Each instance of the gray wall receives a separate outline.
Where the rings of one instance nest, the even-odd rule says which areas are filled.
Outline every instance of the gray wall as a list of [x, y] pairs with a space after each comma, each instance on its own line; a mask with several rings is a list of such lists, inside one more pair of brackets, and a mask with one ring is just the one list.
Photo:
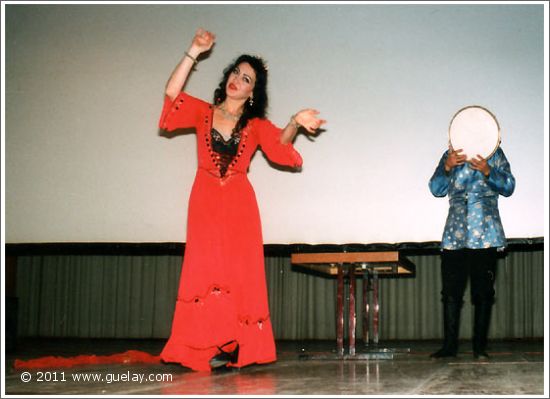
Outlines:
[[286, 173], [272, 168], [260, 155], [254, 158], [250, 174], [261, 208], [265, 243], [379, 243], [438, 241], [441, 237], [448, 201], [432, 197], [426, 185], [447, 144], [447, 128], [453, 114], [465, 105], [478, 104], [487, 107], [499, 118], [504, 149], [518, 182], [514, 196], [501, 200], [501, 213], [508, 238], [543, 237], [544, 233], [544, 120], [544, 9], [542, 4], [442, 4], [192, 5], [7, 4], [5, 8], [5, 56], [6, 242], [185, 242], [187, 201], [196, 167], [195, 136], [185, 135], [170, 140], [159, 137], [157, 127], [165, 82], [189, 44], [196, 28], [202, 25], [218, 34], [212, 55], [199, 63], [186, 88], [191, 94], [209, 101], [225, 66], [243, 51], [261, 55], [269, 62], [270, 119], [282, 127], [297, 110], [306, 107], [318, 108], [328, 121], [325, 132], [310, 142], [301, 134], [295, 144], [305, 160], [301, 173]]

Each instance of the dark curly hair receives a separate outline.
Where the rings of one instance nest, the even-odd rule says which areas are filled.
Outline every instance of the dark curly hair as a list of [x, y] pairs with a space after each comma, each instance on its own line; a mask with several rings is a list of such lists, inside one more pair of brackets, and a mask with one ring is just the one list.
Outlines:
[[214, 104], [217, 105], [223, 102], [226, 98], [226, 86], [229, 76], [237, 66], [244, 62], [248, 63], [254, 70], [256, 74], [256, 79], [253, 91], [253, 105], [251, 106], [248, 101], [245, 102], [243, 112], [234, 129], [234, 132], [239, 132], [246, 126], [249, 120], [256, 117], [261, 118], [265, 118], [268, 104], [267, 89], [267, 81], [268, 75], [265, 63], [262, 58], [246, 54], [241, 55], [224, 70], [223, 74], [223, 78], [218, 87], [214, 93]]

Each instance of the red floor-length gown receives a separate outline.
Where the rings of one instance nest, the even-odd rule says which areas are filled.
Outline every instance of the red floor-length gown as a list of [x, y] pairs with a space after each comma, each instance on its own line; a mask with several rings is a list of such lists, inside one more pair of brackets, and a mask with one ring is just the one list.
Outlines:
[[161, 129], [172, 131], [179, 128], [194, 128], [197, 135], [198, 168], [189, 201], [187, 235], [187, 240], [171, 334], [161, 354], [162, 361], [179, 363], [194, 370], [210, 370], [209, 360], [219, 352], [217, 347], [234, 340], [239, 343], [239, 358], [233, 367], [240, 367], [255, 363], [267, 363], [277, 360], [267, 298], [261, 225], [259, 212], [254, 191], [247, 177], [247, 171], [253, 154], [258, 147], [275, 163], [296, 167], [302, 165], [302, 160], [291, 144], [282, 144], [280, 140], [281, 130], [266, 119], [253, 118], [242, 131], [237, 153], [224, 174], [220, 172], [219, 156], [212, 150], [211, 137], [213, 114], [213, 105], [182, 92], [173, 102], [166, 96], [159, 124]]

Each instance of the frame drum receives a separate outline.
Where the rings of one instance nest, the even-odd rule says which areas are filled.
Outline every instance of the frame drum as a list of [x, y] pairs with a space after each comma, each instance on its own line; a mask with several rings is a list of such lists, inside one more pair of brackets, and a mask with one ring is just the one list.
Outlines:
[[479, 154], [486, 159], [493, 155], [500, 143], [500, 128], [496, 117], [488, 110], [480, 106], [472, 105], [460, 109], [453, 117], [449, 126], [449, 143], [454, 150], [462, 149], [462, 154], [466, 155], [468, 160], [474, 158]]

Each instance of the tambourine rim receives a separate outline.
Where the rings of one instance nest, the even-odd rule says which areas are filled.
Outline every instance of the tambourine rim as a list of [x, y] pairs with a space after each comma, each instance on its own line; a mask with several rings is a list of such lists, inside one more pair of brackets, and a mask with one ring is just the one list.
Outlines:
[[450, 146], [452, 146], [451, 139], [451, 127], [453, 122], [457, 116], [459, 114], [463, 111], [470, 108], [477, 108], [481, 109], [486, 112], [492, 117], [496, 124], [497, 128], [497, 143], [495, 147], [491, 153], [486, 157], [486, 159], [490, 158], [497, 150], [501, 142], [501, 138], [500, 125], [495, 115], [487, 108], [480, 105], [468, 105], [458, 110], [453, 116], [449, 124], [448, 131], [448, 142]]

